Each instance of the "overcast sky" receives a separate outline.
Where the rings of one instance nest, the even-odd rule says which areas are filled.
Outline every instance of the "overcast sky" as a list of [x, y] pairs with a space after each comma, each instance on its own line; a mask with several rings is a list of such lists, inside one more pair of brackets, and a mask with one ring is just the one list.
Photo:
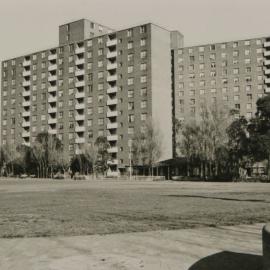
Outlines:
[[149, 0], [0, 0], [0, 32], [1, 36], [0, 55], [0, 60], [8, 59], [36, 51], [52, 47], [58, 45], [58, 26], [65, 23], [82, 18], [88, 18], [109, 26], [115, 29], [120, 29], [150, 21], [171, 30], [178, 30], [185, 36], [185, 46], [242, 39], [253, 37], [270, 36], [270, 0]]

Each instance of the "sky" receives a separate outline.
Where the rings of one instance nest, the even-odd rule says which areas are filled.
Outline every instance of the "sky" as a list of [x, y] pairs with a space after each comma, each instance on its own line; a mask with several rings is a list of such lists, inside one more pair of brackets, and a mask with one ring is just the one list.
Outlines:
[[50, 48], [58, 45], [58, 26], [65, 23], [83, 18], [90, 19], [118, 30], [139, 24], [148, 22], [152, 22], [171, 30], [179, 30], [184, 36], [184, 40], [185, 46], [187, 46], [255, 37], [270, 36], [270, 0], [157, 0], [0, 0], [0, 32], [1, 36], [0, 51], [0, 61], [27, 54], [32, 52]]

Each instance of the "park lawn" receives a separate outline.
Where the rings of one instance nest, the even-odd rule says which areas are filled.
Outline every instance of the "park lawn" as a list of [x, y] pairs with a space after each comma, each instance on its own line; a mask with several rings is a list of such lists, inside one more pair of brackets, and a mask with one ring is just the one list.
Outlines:
[[246, 224], [270, 221], [270, 184], [252, 183], [185, 183], [159, 182], [99, 181], [85, 181], [19, 180], [0, 180], [0, 238], [27, 237], [60, 236], [138, 232], [154, 230], [164, 230], [224, 225]]

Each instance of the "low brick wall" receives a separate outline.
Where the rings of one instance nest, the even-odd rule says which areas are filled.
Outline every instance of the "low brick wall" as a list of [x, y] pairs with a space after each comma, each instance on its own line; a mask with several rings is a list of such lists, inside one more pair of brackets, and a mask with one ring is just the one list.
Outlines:
[[270, 224], [266, 225], [265, 225], [263, 229], [263, 258], [264, 266], [263, 270], [270, 270]]

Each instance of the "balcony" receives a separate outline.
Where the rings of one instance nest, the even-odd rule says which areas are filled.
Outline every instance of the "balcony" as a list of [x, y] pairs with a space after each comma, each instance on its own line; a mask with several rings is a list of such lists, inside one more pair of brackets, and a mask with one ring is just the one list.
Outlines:
[[107, 64], [107, 70], [110, 70], [117, 69], [117, 63], [111, 63]]
[[117, 51], [112, 51], [114, 52], [109, 52], [107, 53], [107, 57], [108, 59], [117, 57]]
[[108, 135], [107, 138], [108, 141], [117, 141], [118, 139], [118, 135]]
[[26, 111], [22, 112], [22, 117], [29, 117], [30, 115], [30, 111]]
[[31, 65], [31, 61], [29, 60], [24, 60], [23, 63], [23, 67], [30, 66]]
[[75, 143], [80, 144], [86, 143], [85, 142], [85, 138], [83, 137], [79, 138], [77, 138], [75, 139]]
[[75, 117], [75, 121], [80, 121], [85, 120], [85, 115], [83, 114], [76, 114]]
[[269, 75], [270, 73], [270, 69], [264, 69], [264, 73], [265, 75]]
[[113, 117], [119, 116], [118, 115], [118, 111], [116, 110], [114, 111], [107, 111], [107, 116], [108, 118]]
[[31, 75], [31, 71], [29, 70], [26, 71], [25, 69], [22, 74], [24, 77], [29, 76]]
[[49, 107], [48, 110], [49, 115], [51, 113], [56, 113], [57, 111], [57, 107]]
[[108, 76], [107, 77], [107, 82], [110, 82], [118, 80], [117, 79], [117, 75], [110, 75]]
[[76, 148], [75, 153], [77, 155], [84, 153], [83, 152], [83, 150], [78, 148]]
[[24, 140], [23, 145], [30, 146], [30, 142], [29, 141], [25, 141]]
[[57, 76], [55, 75], [49, 75], [48, 80], [49, 82], [54, 81], [58, 80], [57, 79]]
[[118, 125], [118, 123], [116, 122], [114, 123], [108, 123], [107, 125], [107, 129], [117, 129]]
[[118, 160], [116, 159], [111, 160], [107, 161], [107, 164], [110, 165], [118, 165]]
[[76, 70], [75, 72], [75, 76], [81, 76], [85, 74], [85, 70], [81, 69], [83, 70]]
[[84, 98], [85, 96], [85, 92], [76, 92], [75, 94], [75, 98], [78, 98], [76, 99], [80, 98]]
[[48, 57], [49, 62], [50, 61], [58, 59], [57, 58], [57, 54], [50, 54]]
[[29, 90], [27, 91], [23, 91], [22, 95], [23, 97], [30, 96], [31, 92]]
[[31, 102], [30, 104], [30, 101], [23, 101], [22, 104], [23, 107], [27, 107], [30, 106]]
[[57, 129], [55, 129], [49, 128], [48, 131], [49, 134], [57, 134]]
[[265, 87], [265, 93], [270, 93], [270, 87]]
[[26, 137], [30, 137], [30, 132], [28, 131], [23, 131], [22, 133], [22, 137], [25, 138]]
[[118, 99], [116, 98], [112, 99], [108, 99], [107, 102], [108, 107], [109, 106], [113, 105], [117, 105], [118, 101]]
[[30, 127], [30, 121], [23, 121], [22, 123], [22, 127], [25, 128], [26, 127]]
[[80, 65], [85, 63], [85, 59], [83, 58], [79, 58], [81, 59], [76, 59], [75, 61], [75, 65]]
[[265, 66], [269, 66], [270, 64], [270, 60], [264, 60], [264, 64]]
[[265, 78], [265, 84], [270, 84], [270, 78]]
[[79, 81], [75, 82], [75, 87], [84, 87], [85, 85], [85, 81]]
[[119, 176], [119, 172], [117, 171], [108, 170], [107, 175], [107, 176], [112, 177], [118, 177]]
[[79, 125], [75, 126], [75, 132], [84, 132], [85, 130], [85, 126], [77, 126]]
[[117, 39], [115, 38], [116, 39], [108, 40], [106, 44], [107, 47], [116, 46], [117, 44]]
[[107, 94], [110, 94], [117, 93], [117, 87], [115, 86], [116, 87], [111, 87], [107, 89]]
[[85, 52], [85, 47], [77, 47], [75, 50], [75, 54], [80, 54]]
[[85, 104], [83, 103], [77, 103], [75, 106], [75, 108], [76, 110], [83, 109], [85, 108]]
[[48, 89], [48, 91], [49, 93], [54, 92], [58, 91], [57, 90], [57, 86], [50, 86]]
[[264, 47], [270, 47], [270, 41], [268, 41], [264, 43]]
[[23, 81], [22, 87], [23, 85], [23, 87], [30, 86], [31, 85], [31, 81], [30, 80], [28, 81]]
[[112, 147], [108, 148], [108, 153], [117, 153], [118, 151], [118, 147]]
[[55, 64], [51, 64], [53, 65], [49, 65], [48, 70], [49, 71], [53, 71], [57, 69], [57, 65]]
[[56, 124], [57, 122], [57, 118], [49, 118], [48, 120], [48, 124]]
[[56, 102], [57, 102], [57, 96], [50, 96], [49, 95], [48, 100], [49, 103]]

